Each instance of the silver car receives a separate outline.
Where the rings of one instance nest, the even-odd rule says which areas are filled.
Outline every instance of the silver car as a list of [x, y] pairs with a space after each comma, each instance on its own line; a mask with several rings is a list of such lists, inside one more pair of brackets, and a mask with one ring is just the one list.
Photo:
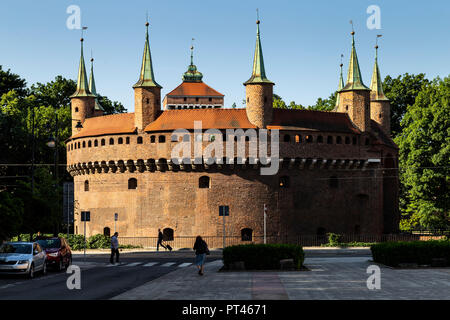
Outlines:
[[42, 249], [37, 242], [5, 242], [0, 247], [0, 274], [25, 274], [30, 278], [34, 278], [36, 272], [42, 271], [43, 275], [47, 273], [46, 258], [46, 253]]

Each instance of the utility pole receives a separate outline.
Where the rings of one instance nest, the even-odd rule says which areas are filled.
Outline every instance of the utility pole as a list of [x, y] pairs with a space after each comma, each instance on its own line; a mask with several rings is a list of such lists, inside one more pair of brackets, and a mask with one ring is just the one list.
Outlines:
[[264, 244], [266, 244], [266, 227], [267, 211], [267, 206], [268, 205], [264, 204]]

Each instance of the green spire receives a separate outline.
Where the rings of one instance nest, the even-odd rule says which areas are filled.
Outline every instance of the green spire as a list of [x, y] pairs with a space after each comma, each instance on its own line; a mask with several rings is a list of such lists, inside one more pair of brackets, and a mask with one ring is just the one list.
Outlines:
[[194, 65], [193, 60], [193, 51], [194, 47], [192, 45], [191, 47], [191, 62], [189, 66], [188, 65], [188, 70], [183, 74], [182, 79], [183, 81], [188, 82], [202, 82], [202, 78], [203, 76], [201, 72], [197, 71], [197, 67]]
[[377, 59], [378, 45], [376, 45], [375, 48], [376, 49], [375, 62], [372, 76], [370, 88], [371, 90], [371, 100], [389, 100], [384, 94], [382, 86], [382, 83], [379, 69]]
[[349, 65], [347, 78], [347, 82], [345, 86], [341, 91], [356, 90], [371, 90], [365, 86], [362, 80], [360, 69], [356, 52], [355, 45], [354, 37], [354, 33], [352, 30], [352, 48], [351, 52]]
[[93, 63], [94, 59], [92, 57], [91, 60], [91, 67], [89, 81], [89, 89], [92, 94], [96, 96], [94, 110], [97, 110], [104, 111], [104, 110], [101, 106], [98, 101], [95, 82], [93, 68]]
[[341, 62], [340, 67], [340, 77], [338, 87], [336, 101], [335, 107], [336, 111], [339, 105], [340, 98], [340, 94], [339, 92], [343, 89], [344, 85], [343, 76], [343, 68], [342, 70], [343, 65]]
[[78, 74], [77, 84], [77, 88], [75, 92], [71, 97], [86, 97], [93, 96], [90, 91], [88, 85], [87, 77], [84, 59], [83, 50], [83, 43], [84, 39], [82, 38], [80, 39], [81, 43], [81, 54], [79, 67]]
[[274, 83], [267, 79], [265, 72], [261, 43], [260, 38], [260, 33], [259, 26], [260, 22], [258, 19], [256, 23], [257, 25], [257, 34], [255, 51], [254, 56], [252, 75], [250, 79], [244, 83], [244, 85], [258, 83], [265, 83], [274, 84]]
[[152, 63], [150, 49], [149, 41], [148, 30], [149, 23], [147, 21], [146, 26], [146, 38], [144, 50], [140, 75], [138, 82], [132, 88], [145, 87], [157, 87], [161, 88], [161, 86], [154, 80], [154, 76]]

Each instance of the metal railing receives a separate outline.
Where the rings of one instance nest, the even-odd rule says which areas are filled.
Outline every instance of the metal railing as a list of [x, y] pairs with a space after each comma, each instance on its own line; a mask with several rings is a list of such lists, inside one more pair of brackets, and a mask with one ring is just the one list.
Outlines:
[[[392, 241], [421, 241], [442, 239], [444, 235], [418, 234], [393, 234], [371, 235], [347, 234], [339, 236], [338, 243], [350, 243], [354, 242], [365, 243], [374, 243]], [[276, 244], [284, 243], [300, 245], [306, 247], [320, 246], [328, 243], [328, 235], [300, 235], [298, 236], [267, 236], [267, 243]], [[127, 245], [140, 246], [144, 248], [153, 248], [157, 246], [158, 237], [119, 237], [119, 241], [121, 245]], [[192, 249], [197, 236], [181, 236], [176, 237], [172, 240], [164, 240], [162, 244], [169, 244], [172, 248], [183, 249]], [[225, 240], [225, 246], [256, 243], [264, 243], [263, 236], [253, 236], [251, 241], [243, 241], [240, 236], [227, 236]], [[223, 248], [223, 236], [204, 236], [203, 238], [207, 243], [210, 248]]]

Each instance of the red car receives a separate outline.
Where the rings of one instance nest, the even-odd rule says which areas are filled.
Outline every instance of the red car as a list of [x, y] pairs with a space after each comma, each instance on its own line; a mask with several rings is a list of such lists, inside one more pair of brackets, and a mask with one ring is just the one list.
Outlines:
[[43, 238], [41, 237], [35, 240], [45, 250], [47, 258], [47, 266], [56, 268], [59, 271], [66, 269], [72, 262], [72, 255], [70, 247], [67, 242], [64, 238], [56, 237], [47, 237]]

